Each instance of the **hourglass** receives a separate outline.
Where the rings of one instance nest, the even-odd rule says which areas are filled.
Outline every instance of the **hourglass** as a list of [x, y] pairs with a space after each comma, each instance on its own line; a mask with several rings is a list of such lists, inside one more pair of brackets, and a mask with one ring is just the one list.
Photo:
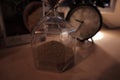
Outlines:
[[62, 1], [63, 0], [43, 0], [43, 9], [46, 9], [46, 5], [48, 8], [47, 10], [42, 10], [46, 12], [44, 12], [44, 16], [35, 26], [32, 32], [32, 39], [31, 44], [33, 51], [34, 61], [36, 68], [43, 70], [47, 70], [63, 72], [64, 71], [70, 66], [74, 64], [74, 55], [75, 41], [73, 37], [70, 34], [73, 30], [70, 24], [65, 21], [61, 16], [59, 16], [58, 12], [56, 10], [59, 5]]

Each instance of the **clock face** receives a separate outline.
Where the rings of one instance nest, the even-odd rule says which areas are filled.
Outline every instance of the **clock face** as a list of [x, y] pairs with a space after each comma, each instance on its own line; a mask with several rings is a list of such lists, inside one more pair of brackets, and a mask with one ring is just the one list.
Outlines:
[[75, 8], [70, 14], [69, 19], [70, 20], [68, 20], [71, 25], [76, 29], [77, 29], [76, 33], [74, 34], [82, 40], [84, 40], [90, 38], [94, 35], [96, 34], [96, 33], [99, 29], [101, 25], [101, 17], [97, 10], [93, 7], [89, 6], [82, 6]]

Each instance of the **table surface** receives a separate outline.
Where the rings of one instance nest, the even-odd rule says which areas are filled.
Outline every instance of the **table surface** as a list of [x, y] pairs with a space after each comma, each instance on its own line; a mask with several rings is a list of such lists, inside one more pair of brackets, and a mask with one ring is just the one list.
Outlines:
[[[105, 31], [104, 34], [105, 38], [101, 39], [103, 40], [96, 41], [94, 42], [96, 43], [89, 47], [85, 45], [78, 46], [79, 52], [78, 54], [74, 54], [78, 57], [77, 58], [75, 62], [76, 63], [71, 69], [64, 71], [66, 72], [60, 73], [55, 72], [43, 71], [39, 70], [34, 67], [33, 56], [31, 47], [29, 44], [10, 48], [2, 49], [0, 51], [0, 79], [3, 80], [112, 80], [116, 80], [120, 79], [120, 75], [119, 77], [120, 71], [120, 62], [119, 64], [120, 58], [120, 53], [119, 55], [120, 50], [120, 48], [119, 50], [120, 45], [119, 31], [118, 32], [114, 31], [108, 31], [111, 34], [107, 34]], [[117, 40], [115, 41], [111, 43], [111, 40]], [[111, 33], [112, 32], [112, 35]]]

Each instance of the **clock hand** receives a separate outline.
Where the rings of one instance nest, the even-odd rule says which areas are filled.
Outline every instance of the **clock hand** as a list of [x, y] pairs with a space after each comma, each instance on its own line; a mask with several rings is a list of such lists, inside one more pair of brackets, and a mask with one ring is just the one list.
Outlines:
[[82, 26], [84, 23], [85, 22], [77, 19], [74, 20], [80, 23], [80, 24], [76, 30], [77, 31], [79, 31]]
[[85, 22], [77, 19], [74, 20], [80, 23], [84, 23]]

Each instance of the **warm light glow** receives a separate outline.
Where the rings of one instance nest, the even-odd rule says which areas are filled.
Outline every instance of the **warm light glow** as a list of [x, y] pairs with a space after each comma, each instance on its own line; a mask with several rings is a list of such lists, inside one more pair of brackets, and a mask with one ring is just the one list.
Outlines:
[[101, 32], [98, 32], [94, 37], [93, 35], [93, 40], [101, 40], [104, 36], [105, 35]]
[[61, 38], [64, 42], [64, 40], [68, 40], [69, 35], [67, 31], [65, 31], [61, 33]]

